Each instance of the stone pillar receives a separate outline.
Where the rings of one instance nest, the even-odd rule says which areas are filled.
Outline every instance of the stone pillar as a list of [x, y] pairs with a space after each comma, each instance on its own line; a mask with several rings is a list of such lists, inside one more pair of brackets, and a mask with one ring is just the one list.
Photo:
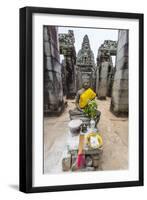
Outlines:
[[75, 81], [75, 62], [76, 58], [74, 57], [70, 51], [67, 51], [64, 57], [65, 57], [66, 74], [66, 84], [67, 90], [65, 91], [67, 91], [66, 95], [68, 99], [72, 99], [74, 98], [76, 93], [75, 88], [76, 90]]
[[59, 34], [60, 53], [61, 54], [63, 54], [64, 58], [65, 77], [66, 88], [65, 86], [66, 93], [66, 97], [70, 99], [74, 98], [75, 96], [76, 91], [75, 78], [75, 71], [76, 57], [76, 53], [74, 45], [75, 41], [74, 34], [72, 30], [69, 30], [68, 33]]
[[101, 99], [106, 99], [107, 93], [107, 80], [108, 72], [109, 62], [102, 62], [100, 67], [99, 82], [99, 83], [98, 98]]
[[113, 80], [113, 69], [112, 56], [116, 55], [117, 43], [116, 41], [106, 40], [105, 40], [103, 44], [99, 47], [98, 51], [97, 60], [97, 67], [96, 88], [96, 92], [99, 99], [106, 99], [107, 96], [111, 97], [112, 86]]
[[97, 66], [96, 71], [96, 94], [98, 95], [99, 81], [99, 67], [101, 66]]
[[127, 116], [128, 114], [128, 31], [126, 30], [121, 30], [119, 31], [118, 40], [118, 44], [116, 60], [116, 71], [114, 77], [114, 81], [112, 90], [112, 94], [111, 105], [110, 110], [117, 116]]
[[57, 32], [57, 28], [54, 26], [44, 26], [43, 29], [43, 37], [44, 57], [44, 115], [47, 116], [51, 116], [55, 115], [56, 116], [62, 113], [64, 107], [63, 96], [62, 80], [61, 73], [61, 66], [60, 62], [59, 49]]
[[110, 62], [108, 70], [107, 81], [107, 96], [110, 97], [111, 97], [112, 92], [112, 88], [114, 75], [114, 69], [112, 61], [112, 59], [110, 56]]

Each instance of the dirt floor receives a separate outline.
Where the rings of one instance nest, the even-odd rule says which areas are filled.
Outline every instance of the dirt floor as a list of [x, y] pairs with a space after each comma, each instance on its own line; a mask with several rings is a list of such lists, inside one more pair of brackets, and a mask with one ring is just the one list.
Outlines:
[[[109, 111], [110, 105], [110, 98], [106, 98], [108, 99], [103, 101], [97, 100], [98, 108], [101, 112], [101, 117], [99, 122], [98, 127], [103, 139], [103, 154], [101, 160], [101, 166], [100, 170], [120, 170], [128, 168], [128, 118], [122, 118], [116, 117]], [[67, 142], [69, 139], [69, 132], [68, 128], [69, 116], [68, 111], [75, 108], [74, 100], [70, 100], [67, 107], [64, 112], [60, 117], [49, 117], [44, 119], [44, 173], [58, 173], [62, 172], [62, 159], [65, 155], [67, 151]]]

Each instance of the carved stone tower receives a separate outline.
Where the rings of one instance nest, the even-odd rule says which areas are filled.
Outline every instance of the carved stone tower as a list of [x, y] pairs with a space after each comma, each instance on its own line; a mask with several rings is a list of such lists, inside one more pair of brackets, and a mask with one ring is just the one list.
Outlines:
[[76, 66], [76, 84], [77, 90], [82, 87], [83, 82], [88, 81], [90, 83], [90, 87], [94, 89], [95, 91], [95, 70], [94, 55], [91, 49], [88, 36], [86, 34], [83, 39], [82, 46], [78, 53], [77, 57]]

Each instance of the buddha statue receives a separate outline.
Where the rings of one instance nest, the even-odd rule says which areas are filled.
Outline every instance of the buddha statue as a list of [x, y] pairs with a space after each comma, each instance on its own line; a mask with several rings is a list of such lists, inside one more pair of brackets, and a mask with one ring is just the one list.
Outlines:
[[[90, 120], [90, 119], [83, 110], [85, 108], [81, 108], [79, 104], [80, 100], [80, 96], [89, 88], [90, 88], [90, 85], [88, 81], [84, 81], [81, 89], [77, 91], [77, 93], [75, 99], [75, 104], [76, 106], [74, 110], [69, 110], [70, 119], [72, 120], [75, 119], [81, 119], [83, 122], [88, 124], [89, 126]], [[101, 113], [101, 112], [97, 110], [97, 112], [95, 120], [95, 125], [97, 125], [99, 121]]]

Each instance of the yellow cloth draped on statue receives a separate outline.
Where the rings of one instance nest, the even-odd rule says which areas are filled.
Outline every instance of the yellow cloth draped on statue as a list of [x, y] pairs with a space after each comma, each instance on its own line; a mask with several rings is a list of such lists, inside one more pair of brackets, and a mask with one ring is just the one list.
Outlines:
[[94, 99], [96, 97], [96, 93], [90, 88], [88, 89], [84, 92], [82, 92], [84, 93], [80, 95], [80, 99], [79, 104], [80, 108], [84, 108], [88, 103], [88, 101]]

